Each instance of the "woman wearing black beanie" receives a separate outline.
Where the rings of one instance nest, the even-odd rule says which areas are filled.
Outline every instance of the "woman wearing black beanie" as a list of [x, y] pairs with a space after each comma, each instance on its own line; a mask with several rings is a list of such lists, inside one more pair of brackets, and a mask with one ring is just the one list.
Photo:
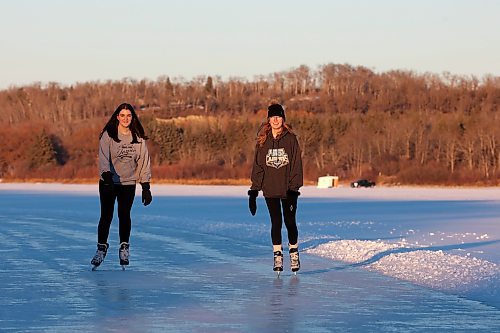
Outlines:
[[279, 104], [273, 104], [268, 107], [267, 123], [262, 126], [258, 134], [254, 161], [251, 178], [252, 185], [248, 192], [249, 198], [249, 206], [251, 214], [255, 215], [257, 207], [256, 200], [259, 191], [262, 190], [271, 219], [271, 237], [273, 245], [274, 263], [273, 270], [277, 272], [278, 276], [283, 269], [283, 253], [281, 232], [283, 220], [287, 229], [288, 237], [288, 245], [290, 257], [290, 265], [292, 272], [296, 273], [300, 268], [298, 245], [298, 230], [296, 222], [297, 200], [300, 194], [299, 189], [303, 184], [303, 177], [301, 151], [297, 139], [290, 126], [285, 123], [286, 118], [284, 108]]

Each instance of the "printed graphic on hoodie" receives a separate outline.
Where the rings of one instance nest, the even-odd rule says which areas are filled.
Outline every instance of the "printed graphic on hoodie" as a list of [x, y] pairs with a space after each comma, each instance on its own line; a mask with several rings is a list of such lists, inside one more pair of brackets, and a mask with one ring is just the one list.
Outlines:
[[124, 144], [118, 149], [120, 149], [117, 154], [117, 158], [123, 161], [132, 160], [135, 152], [135, 150], [132, 144]]
[[280, 148], [276, 149], [269, 149], [267, 154], [266, 157], [266, 165], [278, 169], [289, 164], [288, 154], [286, 153], [284, 148]]

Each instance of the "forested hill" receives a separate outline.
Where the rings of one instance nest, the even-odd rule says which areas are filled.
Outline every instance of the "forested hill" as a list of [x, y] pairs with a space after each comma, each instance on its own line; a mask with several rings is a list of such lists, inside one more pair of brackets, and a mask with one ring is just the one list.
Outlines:
[[303, 154], [305, 180], [313, 181], [323, 174], [338, 175], [343, 182], [362, 177], [389, 184], [498, 185], [500, 172], [500, 76], [489, 76], [481, 78], [448, 74], [418, 74], [406, 71], [375, 72], [367, 68], [328, 63], [314, 70], [305, 66], [252, 79], [235, 78], [225, 79], [215, 76], [200, 76], [190, 81], [179, 78], [160, 77], [156, 81], [125, 79], [120, 81], [90, 82], [66, 86], [56, 84], [37, 84], [0, 91], [1, 114], [0, 177], [3, 181], [16, 180], [96, 181], [98, 134], [118, 104], [125, 101], [134, 105], [150, 138], [148, 144], [152, 157], [154, 181], [230, 180], [248, 182], [253, 159], [256, 131], [266, 117], [266, 107], [275, 101], [285, 106], [287, 121], [298, 135]]

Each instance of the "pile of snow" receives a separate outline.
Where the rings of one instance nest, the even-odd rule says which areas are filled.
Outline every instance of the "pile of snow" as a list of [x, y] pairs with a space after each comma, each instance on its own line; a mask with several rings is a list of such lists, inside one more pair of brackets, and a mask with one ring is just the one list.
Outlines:
[[425, 250], [414, 247], [409, 247], [405, 242], [391, 244], [380, 241], [341, 240], [325, 243], [305, 252], [334, 260], [361, 266], [370, 270], [374, 270], [380, 273], [430, 288], [449, 291], [456, 290], [469, 290], [482, 282], [500, 276], [500, 268], [497, 264], [470, 256], [460, 256], [447, 253], [440, 250], [436, 251]]
[[348, 263], [360, 263], [368, 260], [374, 257], [378, 254], [399, 247], [399, 245], [372, 241], [348, 240], [338, 240], [323, 244], [313, 249], [307, 250], [307, 252], [324, 257], [332, 259], [336, 261], [340, 261]]

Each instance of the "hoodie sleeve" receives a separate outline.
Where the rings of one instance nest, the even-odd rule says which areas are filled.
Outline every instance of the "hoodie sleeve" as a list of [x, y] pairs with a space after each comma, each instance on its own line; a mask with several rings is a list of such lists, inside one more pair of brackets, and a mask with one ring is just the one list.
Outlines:
[[303, 170], [302, 165], [301, 150], [296, 137], [294, 135], [293, 142], [293, 151], [291, 163], [289, 186], [288, 190], [298, 191], [301, 186], [303, 186]]
[[263, 166], [259, 164], [259, 158], [260, 150], [258, 145], [257, 143], [255, 150], [255, 154], [254, 161], [252, 169], [251, 180], [252, 184], [250, 189], [260, 191], [262, 188], [262, 184], [264, 176], [264, 168]]
[[111, 160], [110, 151], [110, 140], [111, 140], [106, 131], [105, 130], [100, 139], [99, 144], [98, 162], [99, 166], [99, 177], [103, 172], [107, 172], [111, 171], [110, 165], [111, 167], [110, 158]]
[[138, 173], [138, 179], [140, 183], [150, 182], [151, 178], [151, 173], [150, 158], [146, 143], [146, 140], [143, 139], [141, 143], [141, 148], [139, 159], [137, 163]]

